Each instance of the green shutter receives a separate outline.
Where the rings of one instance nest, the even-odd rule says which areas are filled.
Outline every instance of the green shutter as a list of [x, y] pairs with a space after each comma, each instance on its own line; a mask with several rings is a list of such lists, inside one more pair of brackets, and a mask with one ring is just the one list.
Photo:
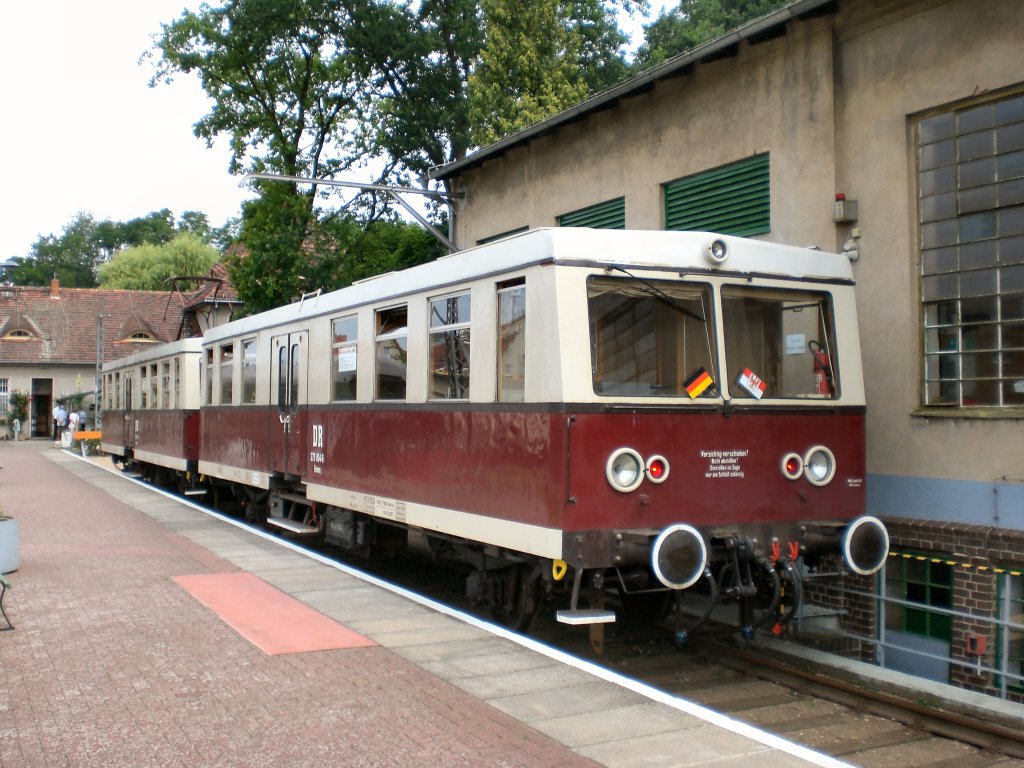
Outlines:
[[625, 205], [624, 196], [616, 199], [565, 214], [558, 217], [559, 226], [568, 227], [584, 227], [610, 229], [625, 229]]
[[681, 179], [664, 185], [665, 228], [669, 230], [696, 230], [743, 236], [770, 232], [770, 166], [768, 153], [753, 156], [744, 160]]

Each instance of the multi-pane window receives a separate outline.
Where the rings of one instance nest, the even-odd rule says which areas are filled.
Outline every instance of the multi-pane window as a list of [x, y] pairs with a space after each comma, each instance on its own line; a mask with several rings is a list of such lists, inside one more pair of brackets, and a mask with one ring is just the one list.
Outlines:
[[9, 407], [9, 399], [10, 395], [9, 386], [9, 379], [4, 377], [0, 377], [0, 414], [7, 414]]
[[228, 405], [232, 404], [233, 398], [233, 377], [234, 355], [234, 343], [221, 346], [220, 351], [219, 363], [220, 369], [220, 404], [224, 405]]
[[337, 318], [332, 321], [332, 401], [354, 401], [357, 395], [357, 360], [358, 318], [354, 316]]
[[181, 389], [181, 382], [180, 378], [181, 370], [181, 360], [178, 358], [174, 358], [173, 363], [173, 408], [179, 408], [184, 406], [184, 398]]
[[1009, 624], [999, 626], [997, 630], [997, 666], [1006, 673], [996, 682], [1003, 687], [1019, 691], [1024, 690], [1024, 575], [1019, 572], [1001, 574], [998, 584], [998, 595], [1004, 620]]
[[470, 365], [470, 293], [464, 293], [433, 299], [429, 303], [430, 310], [429, 353], [429, 398], [434, 399], [466, 399], [469, 395]]
[[[887, 628], [945, 641], [950, 640], [952, 635], [952, 618], [950, 614], [934, 612], [931, 608], [951, 609], [953, 596], [953, 568], [946, 561], [922, 556], [896, 559], [888, 564], [886, 570], [886, 595], [903, 602], [887, 602], [885, 620]], [[902, 603], [911, 603], [916, 605], [906, 605]]]
[[748, 236], [770, 232], [770, 163], [768, 154], [761, 154], [664, 184], [664, 202], [665, 230], [709, 231], [740, 236]]
[[924, 350], [924, 404], [931, 406], [1024, 406], [1024, 94], [994, 102], [970, 106], [921, 119], [916, 125]]
[[521, 402], [525, 400], [526, 346], [525, 324], [526, 320], [526, 288], [524, 280], [520, 279], [499, 285], [497, 296], [498, 321], [497, 326], [497, 401], [502, 402]]
[[402, 306], [376, 312], [376, 365], [375, 398], [383, 400], [391, 399], [402, 400], [406, 399], [406, 389], [408, 346], [407, 307]]
[[257, 362], [256, 343], [255, 338], [242, 341], [242, 404], [251, 404], [256, 402], [256, 366]]

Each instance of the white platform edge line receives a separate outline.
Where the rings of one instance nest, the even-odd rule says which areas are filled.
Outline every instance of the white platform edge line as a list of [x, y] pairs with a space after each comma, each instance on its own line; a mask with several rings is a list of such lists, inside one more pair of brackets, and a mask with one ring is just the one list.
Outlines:
[[688, 700], [659, 690], [651, 686], [537, 641], [415, 593], [268, 533], [253, 528], [244, 522], [205, 508], [186, 499], [142, 481], [124, 475], [114, 468], [105, 468], [69, 450], [63, 450], [70, 456], [162, 495], [185, 506], [279, 545], [436, 611], [505, 639], [598, 678], [695, 717], [710, 724], [823, 768], [856, 768], [852, 764], [841, 761]]

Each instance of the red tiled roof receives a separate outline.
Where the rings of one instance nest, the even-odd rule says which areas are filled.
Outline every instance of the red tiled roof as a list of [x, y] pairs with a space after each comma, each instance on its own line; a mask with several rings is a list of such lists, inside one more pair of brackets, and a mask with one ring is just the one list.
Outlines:
[[[162, 343], [178, 339], [186, 308], [167, 291], [138, 291], [70, 288], [56, 288], [57, 297], [51, 297], [51, 287], [15, 287], [0, 287], [0, 362], [7, 364], [95, 364], [99, 315], [103, 315], [104, 362], [147, 348], [151, 343], [127, 340], [135, 333], [147, 333]], [[198, 335], [198, 327], [193, 316], [188, 312], [181, 336]], [[32, 338], [20, 340], [5, 338], [15, 330], [28, 331]]]

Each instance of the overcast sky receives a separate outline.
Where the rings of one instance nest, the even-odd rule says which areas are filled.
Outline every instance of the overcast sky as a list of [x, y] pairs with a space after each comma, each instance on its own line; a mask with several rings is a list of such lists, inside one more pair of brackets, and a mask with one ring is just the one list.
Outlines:
[[[153, 65], [138, 62], [162, 24], [178, 18], [184, 8], [199, 8], [196, 0], [52, 0], [46, 3], [5, 2], [0, 35], [0, 80], [5, 108], [0, 127], [0, 261], [27, 254], [40, 235], [60, 234], [75, 214], [83, 210], [99, 220], [127, 221], [167, 207], [178, 217], [185, 211], [203, 211], [215, 227], [238, 215], [241, 201], [249, 195], [228, 172], [227, 141], [209, 148], [192, 134], [192, 125], [208, 111], [208, 101], [195, 78], [178, 77], [173, 84], [148, 88]], [[652, 17], [665, 4], [652, 0]]]

